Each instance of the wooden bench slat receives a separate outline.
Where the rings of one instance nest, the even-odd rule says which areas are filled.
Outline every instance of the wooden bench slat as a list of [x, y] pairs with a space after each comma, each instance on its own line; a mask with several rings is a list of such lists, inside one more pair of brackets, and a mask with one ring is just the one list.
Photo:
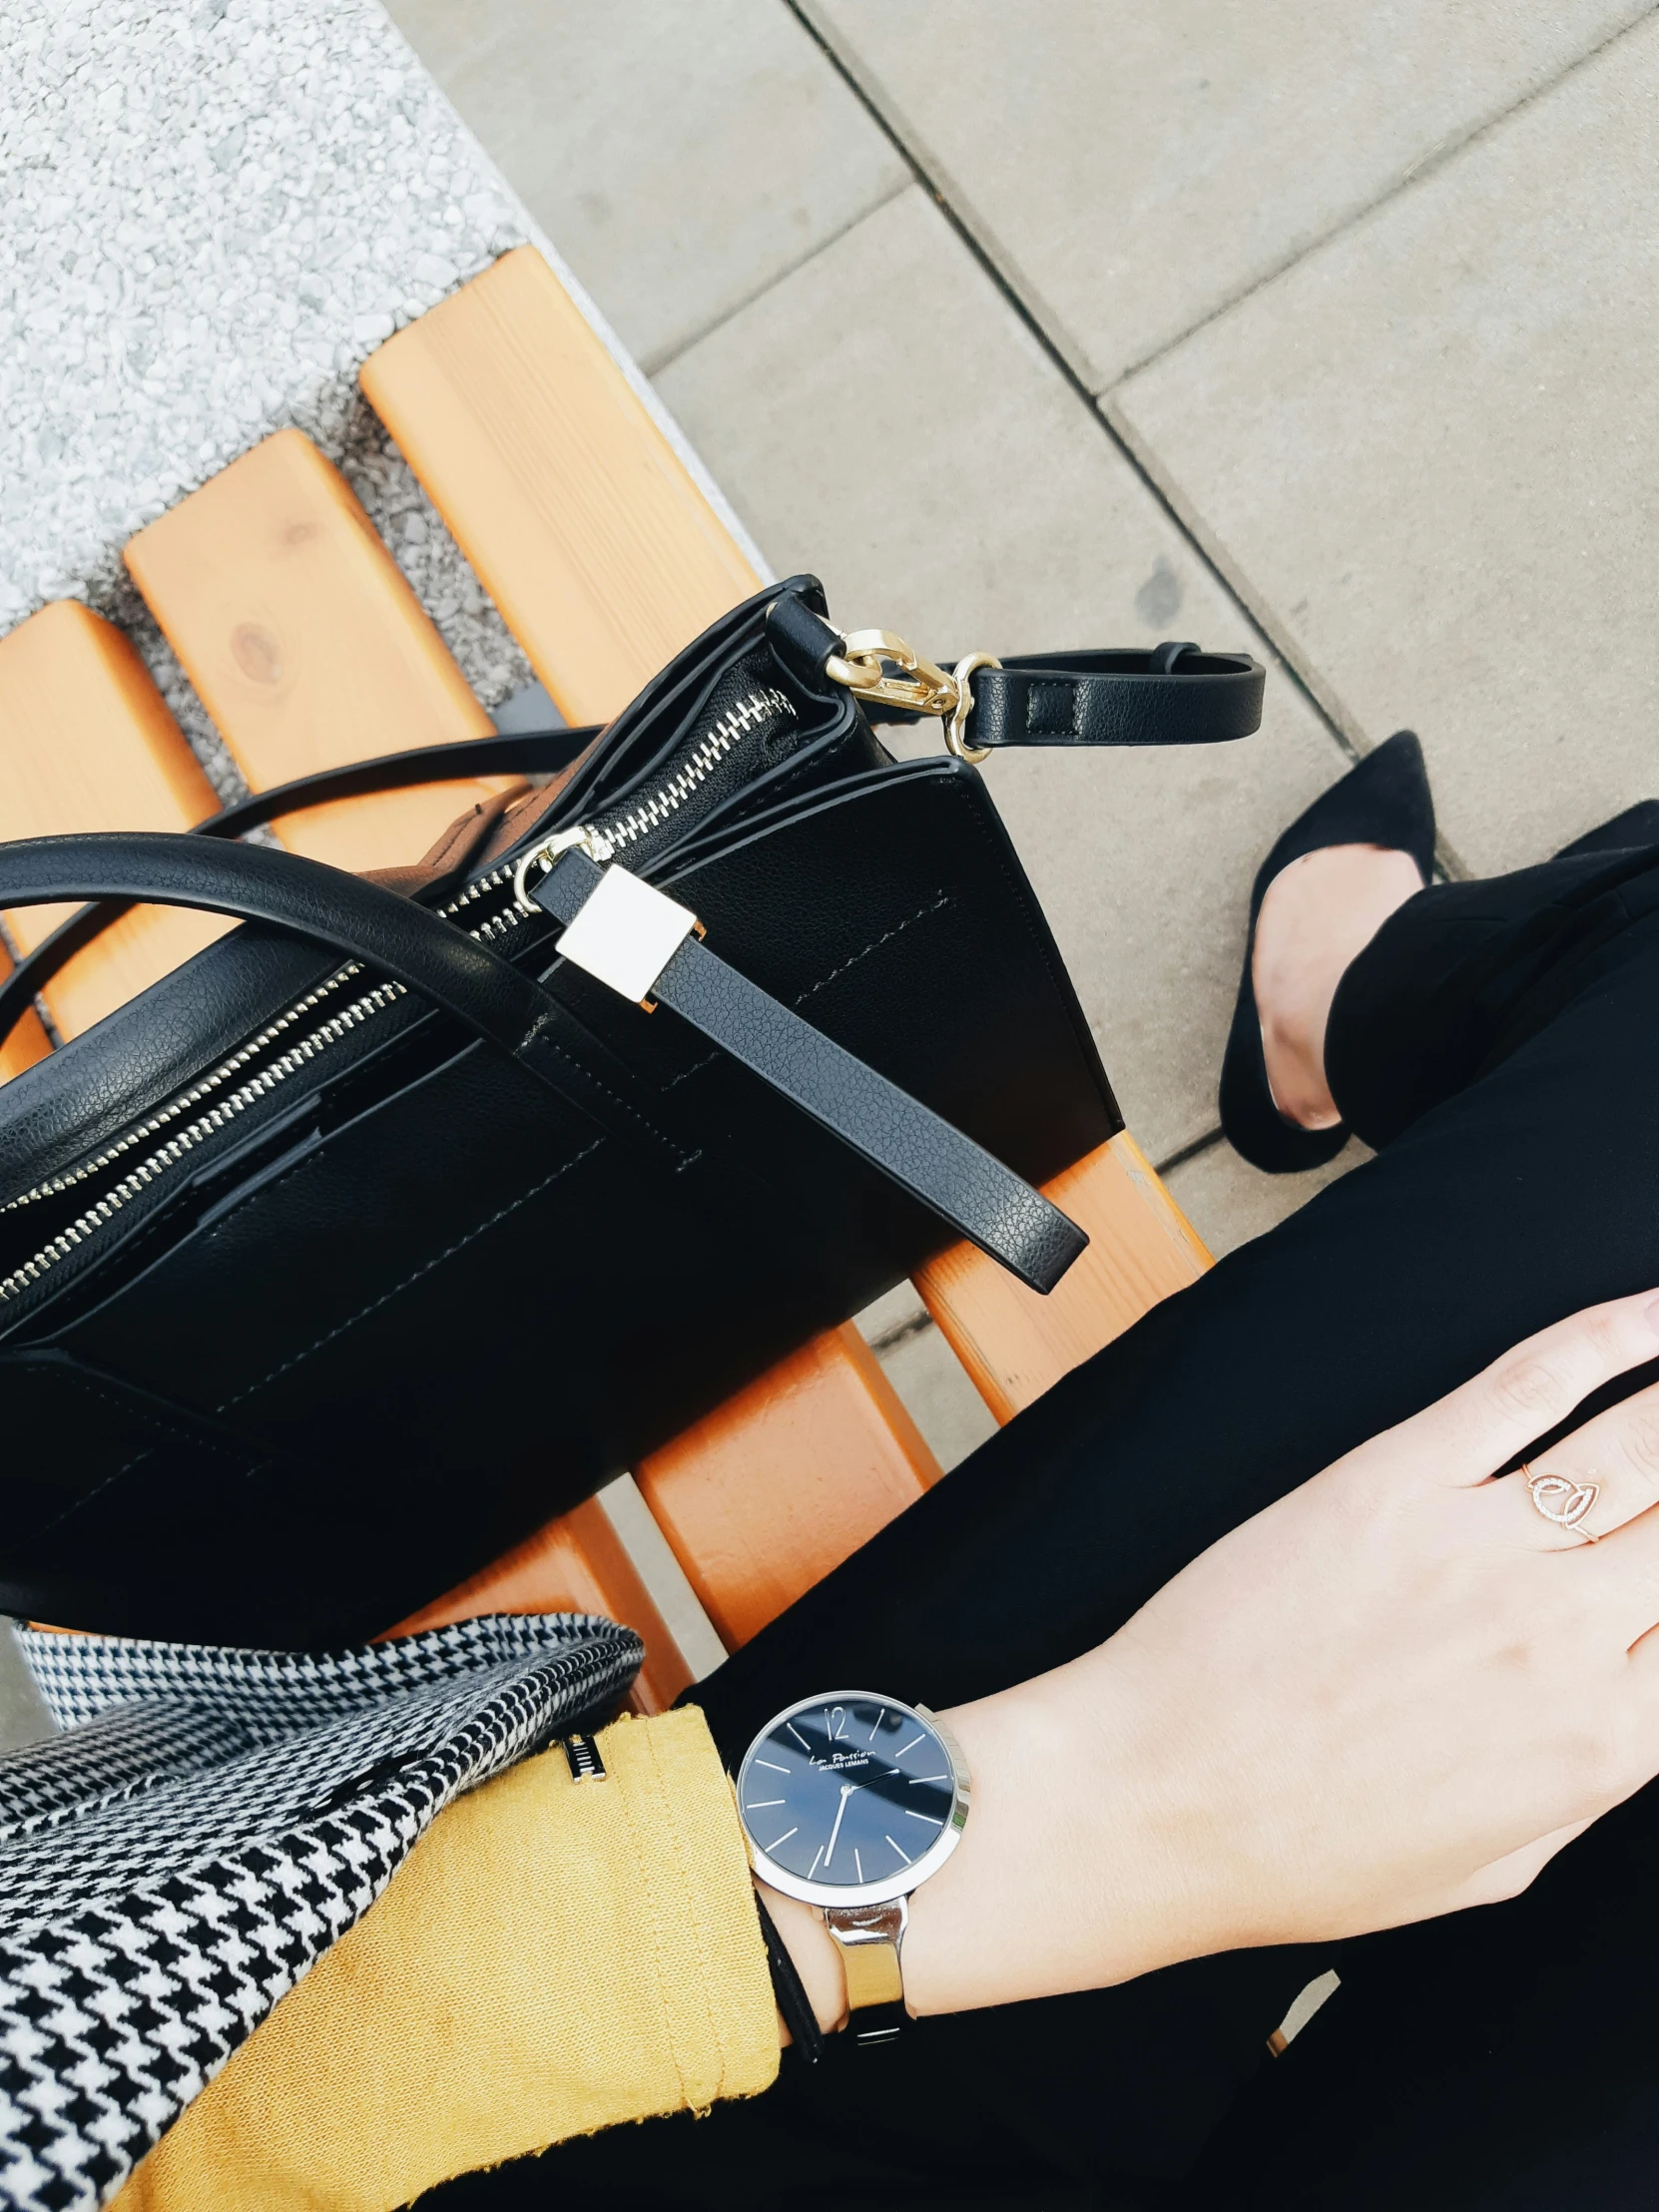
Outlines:
[[[60, 601], [43, 608], [0, 640], [0, 839], [115, 830], [183, 830], [216, 810], [216, 795], [137, 652], [123, 634], [78, 601]], [[143, 907], [124, 917], [52, 980], [43, 995], [62, 1034], [75, 1036], [199, 949], [230, 925], [217, 917], [177, 908]], [[5, 917], [15, 943], [29, 951], [74, 910], [68, 905], [13, 910]]]
[[[26, 1013], [0, 1048], [0, 1084], [47, 1056], [52, 1048], [44, 1027], [33, 1011]], [[0, 982], [13, 972], [14, 964], [4, 947], [0, 945]]]
[[[388, 751], [485, 735], [494, 727], [339, 472], [296, 430], [269, 437], [128, 542], [126, 563], [253, 791]], [[277, 835], [292, 849], [357, 871], [417, 861], [459, 813], [506, 787], [500, 778], [432, 786], [309, 810], [277, 824]]]
[[754, 571], [540, 253], [528, 246], [505, 255], [489, 271], [390, 339], [363, 366], [360, 383], [567, 719], [575, 725], [609, 719], [679, 649], [758, 585]]
[[693, 1678], [676, 1643], [601, 1503], [594, 1498], [555, 1520], [476, 1575], [385, 1633], [392, 1637], [496, 1612], [514, 1613], [571, 1610], [599, 1613], [633, 1627], [644, 1638], [647, 1654], [633, 1695], [635, 1709], [648, 1713], [665, 1710]]
[[954, 1247], [917, 1272], [914, 1287], [996, 1418], [1003, 1423], [1168, 1296], [1196, 1280], [1211, 1265], [1210, 1256], [1131, 1136], [1125, 1131], [1045, 1186], [1045, 1194], [1086, 1231], [1091, 1244], [1046, 1299], [1028, 1290], [968, 1244]]
[[723, 1642], [732, 1650], [743, 1644], [940, 1478], [941, 1468], [856, 1329], [847, 1324], [809, 1343], [641, 1464], [637, 1483]]

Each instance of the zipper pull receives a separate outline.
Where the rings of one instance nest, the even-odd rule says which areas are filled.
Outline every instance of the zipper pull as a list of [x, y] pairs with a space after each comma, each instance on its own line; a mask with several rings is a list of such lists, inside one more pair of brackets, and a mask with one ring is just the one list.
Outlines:
[[515, 904], [532, 918], [544, 911], [533, 899], [529, 888], [532, 872], [538, 882], [565, 851], [580, 847], [596, 865], [602, 866], [609, 861], [613, 849], [610, 839], [591, 826], [577, 826], [557, 832], [522, 856], [513, 870], [513, 891]]

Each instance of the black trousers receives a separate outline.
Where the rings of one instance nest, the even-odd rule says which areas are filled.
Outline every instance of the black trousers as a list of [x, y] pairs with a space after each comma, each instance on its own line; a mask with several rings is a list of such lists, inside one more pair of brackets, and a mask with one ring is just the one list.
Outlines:
[[[1045, 1396], [693, 1692], [734, 1763], [758, 1725], [794, 1697], [852, 1681], [941, 1707], [989, 1692], [1068, 1659], [1105, 1638], [1182, 1565], [1232, 1526], [1360, 1441], [1426, 1404], [1527, 1334], [1590, 1303], [1659, 1285], [1659, 848], [1553, 862], [1501, 880], [1427, 888], [1393, 916], [1345, 976], [1333, 1011], [1327, 1069], [1344, 1115], [1380, 1155], [1163, 1306]], [[443, 2204], [798, 2205], [1190, 2208], [1457, 2206], [1459, 2212], [1563, 2212], [1659, 2202], [1659, 1785], [1596, 1825], [1515, 1902], [1335, 1946], [1239, 1952], [1186, 1963], [1120, 1987], [920, 2023], [892, 2047], [837, 2047], [813, 2070], [787, 2057], [778, 2087], [752, 2103], [616, 2131], [438, 2192]], [[1281, 2059], [1264, 2042], [1306, 1981], [1333, 1965], [1344, 1985]]]

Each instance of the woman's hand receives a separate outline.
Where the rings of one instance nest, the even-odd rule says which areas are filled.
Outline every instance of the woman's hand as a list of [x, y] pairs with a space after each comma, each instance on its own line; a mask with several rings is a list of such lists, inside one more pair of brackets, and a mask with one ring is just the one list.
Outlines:
[[[1593, 1309], [1539, 1335], [1427, 1410], [1360, 1447], [1204, 1552], [1100, 1649], [1051, 1674], [948, 1714], [973, 1774], [973, 1809], [957, 1854], [913, 1899], [904, 1954], [907, 1994], [918, 2011], [954, 2009], [1118, 1981], [1177, 1959], [1237, 1946], [1338, 1937], [1515, 1895], [1564, 1843], [1659, 1770], [1659, 1387], [1624, 1401], [1537, 1457], [1533, 1469], [1600, 1487], [1579, 1533], [1542, 1517], [1521, 1478], [1491, 1477], [1603, 1382], [1659, 1355], [1659, 1301], [1651, 1294]], [[823, 1980], [834, 1964], [794, 1913], [789, 1936]]]

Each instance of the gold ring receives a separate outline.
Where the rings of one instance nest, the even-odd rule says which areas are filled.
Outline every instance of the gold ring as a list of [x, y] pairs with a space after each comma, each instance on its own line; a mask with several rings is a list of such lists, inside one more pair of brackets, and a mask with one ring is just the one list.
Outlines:
[[1532, 1503], [1541, 1516], [1553, 1524], [1568, 1529], [1590, 1544], [1600, 1539], [1585, 1523], [1585, 1517], [1600, 1493], [1600, 1485], [1593, 1482], [1577, 1482], [1566, 1476], [1535, 1471], [1524, 1460], [1518, 1468], [1525, 1480]]

